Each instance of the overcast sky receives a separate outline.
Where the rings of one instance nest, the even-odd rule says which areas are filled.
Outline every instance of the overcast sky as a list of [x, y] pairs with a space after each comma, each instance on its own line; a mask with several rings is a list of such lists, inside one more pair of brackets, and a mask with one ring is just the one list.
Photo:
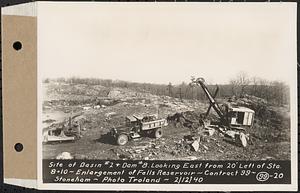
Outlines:
[[180, 3], [48, 3], [43, 2], [38, 4], [38, 43], [39, 47], [38, 58], [43, 78], [66, 77], [77, 76], [115, 79], [139, 82], [166, 83], [171, 82], [175, 84], [189, 81], [190, 76], [203, 77], [210, 83], [226, 83], [238, 73], [242, 71], [251, 76], [256, 76], [271, 80], [280, 80], [288, 82], [295, 77], [296, 71], [296, 8], [296, 4], [282, 3], [192, 3], [186, 4]]

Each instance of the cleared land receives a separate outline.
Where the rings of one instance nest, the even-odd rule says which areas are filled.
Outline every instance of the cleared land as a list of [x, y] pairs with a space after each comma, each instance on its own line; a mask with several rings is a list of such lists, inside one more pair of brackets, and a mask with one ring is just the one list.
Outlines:
[[[69, 84], [52, 82], [43, 84], [44, 99], [43, 106], [43, 129], [44, 132], [63, 122], [70, 116], [78, 114], [77, 121], [82, 125], [82, 138], [73, 142], [55, 143], [43, 143], [43, 159], [50, 159], [56, 158], [61, 152], [68, 152], [76, 159], [135, 159], [174, 160], [178, 159], [183, 160], [195, 159], [204, 160], [262, 160], [267, 159], [286, 160], [290, 160], [290, 120], [288, 107], [283, 106], [279, 107], [268, 104], [268, 102], [258, 98], [250, 96], [242, 99], [235, 99], [230, 101], [256, 110], [255, 122], [253, 127], [247, 131], [250, 137], [247, 147], [242, 147], [227, 140], [217, 131], [212, 135], [203, 136], [200, 142], [199, 149], [195, 152], [187, 142], [183, 139], [191, 133], [191, 128], [187, 127], [180, 121], [171, 120], [168, 126], [164, 128], [164, 134], [162, 138], [156, 139], [146, 137], [140, 138], [130, 142], [124, 146], [117, 146], [107, 134], [111, 128], [123, 125], [126, 116], [136, 114], [158, 114], [162, 118], [167, 118], [179, 112], [191, 111], [191, 115], [197, 118], [201, 113], [205, 113], [208, 107], [208, 102], [200, 102], [197, 100], [182, 100], [166, 96], [159, 96], [144, 92], [136, 92], [129, 89], [119, 88], [110, 88], [98, 85], [74, 84]], [[212, 109], [211, 119], [217, 119]], [[227, 99], [219, 99], [218, 102], [227, 102]]]

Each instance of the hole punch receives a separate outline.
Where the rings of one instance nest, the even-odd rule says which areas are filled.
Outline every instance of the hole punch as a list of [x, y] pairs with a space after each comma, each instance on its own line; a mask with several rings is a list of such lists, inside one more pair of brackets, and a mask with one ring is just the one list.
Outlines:
[[13, 48], [17, 51], [21, 50], [22, 48], [22, 43], [19, 41], [17, 41], [13, 43]]
[[14, 147], [17, 152], [21, 152], [23, 149], [23, 144], [19, 143], [16, 143]]

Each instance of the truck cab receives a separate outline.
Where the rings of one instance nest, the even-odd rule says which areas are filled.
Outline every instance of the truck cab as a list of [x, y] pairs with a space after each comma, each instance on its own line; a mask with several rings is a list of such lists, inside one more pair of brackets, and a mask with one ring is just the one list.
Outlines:
[[133, 116], [127, 116], [125, 119], [125, 125], [129, 127], [138, 127], [139, 126], [139, 122], [137, 118]]

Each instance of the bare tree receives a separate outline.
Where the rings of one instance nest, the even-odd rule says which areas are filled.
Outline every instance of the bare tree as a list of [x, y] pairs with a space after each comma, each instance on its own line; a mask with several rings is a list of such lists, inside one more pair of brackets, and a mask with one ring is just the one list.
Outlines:
[[246, 86], [247, 87], [250, 83], [250, 79], [246, 73], [244, 72], [240, 72], [234, 79], [230, 80], [230, 83], [232, 87], [232, 94], [236, 96], [242, 97], [245, 93]]
[[288, 85], [287, 85], [283, 82], [277, 81], [273, 81], [272, 83], [271, 81], [272, 90], [270, 91], [271, 97], [276, 105], [281, 106], [288, 103], [289, 102], [289, 98], [290, 92], [289, 94], [289, 89]]
[[252, 77], [250, 80], [251, 87], [250, 94], [255, 96], [259, 96], [260, 95], [259, 90], [261, 79], [262, 78], [256, 77]]

